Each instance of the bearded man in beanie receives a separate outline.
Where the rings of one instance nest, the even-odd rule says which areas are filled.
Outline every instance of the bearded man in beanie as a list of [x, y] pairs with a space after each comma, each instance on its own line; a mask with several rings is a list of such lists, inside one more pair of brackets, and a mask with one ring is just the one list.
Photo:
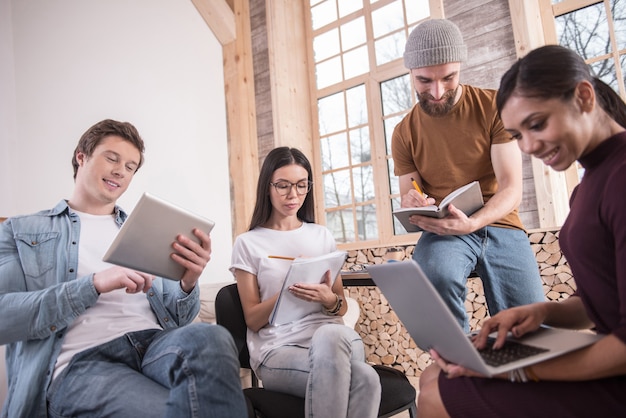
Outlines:
[[[392, 154], [402, 196], [401, 207], [415, 207], [437, 204], [452, 191], [473, 181], [480, 181], [485, 206], [468, 217], [453, 205], [449, 207], [449, 215], [441, 219], [419, 216], [411, 216], [411, 222], [423, 230], [412, 255], [433, 283], [465, 330], [470, 330], [464, 304], [467, 278], [474, 269], [482, 280], [490, 315], [510, 307], [545, 300], [537, 264], [526, 233], [518, 214], [522, 193], [522, 161], [518, 146], [504, 129], [495, 105], [496, 91], [459, 84], [460, 68], [468, 54], [460, 30], [453, 22], [443, 19], [432, 19], [419, 24], [411, 33], [405, 47], [404, 59], [419, 101], [396, 127], [392, 137]], [[420, 191], [416, 190], [413, 180], [418, 184]]]

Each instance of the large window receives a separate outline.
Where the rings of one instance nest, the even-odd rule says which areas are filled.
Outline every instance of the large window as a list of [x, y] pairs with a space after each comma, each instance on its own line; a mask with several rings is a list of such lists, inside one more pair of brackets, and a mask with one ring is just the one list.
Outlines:
[[441, 0], [310, 0], [310, 39], [315, 85], [313, 89], [318, 130], [314, 134], [314, 150], [319, 159], [316, 163], [316, 183], [323, 183], [323, 188], [317, 188], [317, 211], [325, 215], [325, 222], [339, 244], [349, 247], [361, 247], [384, 243], [409, 242], [402, 227], [395, 224], [390, 210], [399, 205], [399, 193], [390, 155], [390, 139], [394, 127], [414, 103], [414, 97], [402, 58], [407, 37], [417, 23], [441, 13]]
[[[626, 91], [624, 79], [626, 72], [626, 0], [541, 0], [544, 4], [544, 10], [549, 10], [551, 14], [544, 16], [544, 24], [546, 36], [546, 43], [562, 45], [576, 51], [590, 66], [593, 73], [609, 85], [625, 99]], [[577, 169], [567, 177], [568, 187], [570, 191], [578, 182], [584, 171], [578, 164]]]

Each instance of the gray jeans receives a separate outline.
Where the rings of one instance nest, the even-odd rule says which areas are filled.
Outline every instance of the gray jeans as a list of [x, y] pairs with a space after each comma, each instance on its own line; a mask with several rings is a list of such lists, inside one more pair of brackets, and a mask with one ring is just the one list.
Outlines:
[[380, 404], [381, 389], [378, 374], [365, 360], [363, 343], [359, 335], [347, 326], [339, 324], [328, 324], [320, 327], [313, 336], [310, 349], [296, 346], [285, 346], [272, 350], [258, 370], [259, 377], [265, 388], [287, 393], [305, 398], [305, 416], [321, 418], [360, 418], [377, 417]]

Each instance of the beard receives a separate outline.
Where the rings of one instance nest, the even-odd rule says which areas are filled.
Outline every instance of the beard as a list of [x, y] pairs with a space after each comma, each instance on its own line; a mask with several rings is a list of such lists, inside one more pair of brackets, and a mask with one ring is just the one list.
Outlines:
[[442, 96], [443, 102], [441, 103], [433, 103], [434, 97], [428, 92], [421, 93], [417, 92], [418, 100], [421, 109], [427, 114], [434, 117], [438, 117], [446, 115], [453, 107], [455, 103], [455, 100], [460, 84], [455, 89], [446, 91]]

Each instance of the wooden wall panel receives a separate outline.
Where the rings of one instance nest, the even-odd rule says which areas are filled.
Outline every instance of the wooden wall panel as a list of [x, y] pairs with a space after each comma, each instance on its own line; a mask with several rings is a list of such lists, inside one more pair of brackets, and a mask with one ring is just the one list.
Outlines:
[[267, 12], [265, 0], [250, 0], [251, 13], [250, 20], [251, 28], [255, 92], [255, 103], [257, 126], [258, 156], [259, 167], [269, 151], [275, 147], [275, 143], [273, 119], [272, 87], [271, 82], [267, 28]]

